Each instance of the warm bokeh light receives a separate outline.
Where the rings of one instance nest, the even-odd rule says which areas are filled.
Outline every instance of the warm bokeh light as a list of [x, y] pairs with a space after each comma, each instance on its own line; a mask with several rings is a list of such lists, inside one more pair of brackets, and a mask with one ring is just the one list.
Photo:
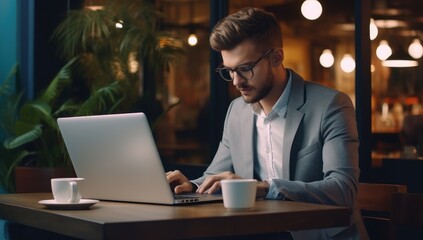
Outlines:
[[123, 21], [121, 20], [117, 22], [116, 21], [115, 27], [119, 29], [122, 29], [123, 27]]
[[98, 5], [88, 5], [90, 6], [86, 6], [84, 7], [93, 11], [103, 10], [104, 8], [104, 6]]
[[386, 60], [382, 62], [382, 65], [386, 67], [400, 67], [398, 68], [405, 67], [414, 67], [418, 66], [418, 62], [414, 60], [402, 60], [398, 59], [400, 60]]
[[309, 20], [314, 20], [318, 18], [319, 18], [322, 13], [322, 6], [319, 1], [315, 0], [305, 0], [301, 6], [301, 12], [304, 17]]
[[372, 40], [376, 39], [376, 38], [378, 35], [378, 28], [373, 18], [371, 18], [370, 21], [370, 39]]
[[355, 61], [351, 55], [352, 54], [345, 54], [340, 63], [341, 68], [344, 72], [349, 73], [353, 71], [354, 71], [355, 67]]
[[188, 38], [188, 44], [191, 46], [195, 46], [198, 42], [198, 40], [196, 34], [190, 34]]
[[139, 63], [136, 58], [136, 52], [131, 52], [128, 57], [128, 63], [129, 71], [132, 73], [136, 73], [139, 69]]
[[415, 59], [420, 59], [423, 55], [423, 47], [419, 39], [414, 39], [412, 43], [410, 44], [408, 48], [408, 53], [411, 54], [409, 55]]
[[395, 68], [410, 67], [414, 67], [418, 66], [418, 61], [410, 57], [408, 53], [403, 48], [403, 46], [397, 46], [399, 47], [393, 49], [393, 54], [384, 61], [382, 61], [382, 66]]
[[392, 50], [389, 45], [387, 41], [385, 40], [381, 40], [379, 44], [379, 45], [376, 50], [376, 54], [379, 59], [383, 61], [387, 59], [392, 54]]
[[319, 59], [320, 64], [324, 67], [327, 68], [331, 67], [334, 63], [334, 57], [331, 50], [329, 49], [324, 49]]

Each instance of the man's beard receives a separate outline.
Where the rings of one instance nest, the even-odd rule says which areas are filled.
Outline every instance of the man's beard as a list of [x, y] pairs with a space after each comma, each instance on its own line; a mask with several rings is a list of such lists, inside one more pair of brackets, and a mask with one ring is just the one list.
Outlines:
[[273, 73], [269, 71], [268, 74], [268, 76], [266, 80], [260, 88], [255, 88], [256, 91], [257, 89], [257, 93], [249, 98], [243, 95], [242, 96], [245, 102], [248, 103], [254, 103], [258, 102], [268, 95], [271, 90], [272, 90], [273, 86], [273, 81], [274, 77]]

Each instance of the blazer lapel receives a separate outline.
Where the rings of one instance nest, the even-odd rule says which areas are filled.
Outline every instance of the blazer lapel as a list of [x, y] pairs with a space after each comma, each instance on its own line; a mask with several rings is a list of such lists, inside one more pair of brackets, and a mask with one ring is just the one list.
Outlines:
[[304, 104], [304, 80], [298, 74], [291, 70], [292, 75], [292, 82], [290, 94], [288, 102], [286, 119], [285, 126], [285, 131], [283, 143], [283, 165], [282, 178], [288, 180], [290, 179], [290, 167], [291, 149], [295, 135], [297, 131], [301, 121], [304, 115], [304, 113], [297, 110]]
[[241, 168], [240, 176], [248, 178], [253, 178], [254, 172], [254, 142], [254, 123], [255, 125], [254, 119], [254, 115], [247, 105], [243, 110], [240, 117], [242, 119], [241, 124], [241, 137], [240, 141], [242, 142], [240, 150], [242, 153], [242, 162], [243, 166]]

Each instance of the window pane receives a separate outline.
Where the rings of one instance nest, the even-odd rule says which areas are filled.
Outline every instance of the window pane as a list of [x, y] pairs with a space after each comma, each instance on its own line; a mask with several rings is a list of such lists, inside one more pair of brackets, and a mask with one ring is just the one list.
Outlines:
[[[209, 1], [163, 1], [161, 8], [165, 16], [163, 24], [164, 30], [171, 31], [184, 40], [186, 55], [182, 62], [177, 63], [171, 66], [170, 73], [166, 76], [165, 83], [166, 92], [168, 101], [178, 103], [159, 123], [156, 137], [160, 153], [165, 161], [184, 163], [207, 163], [211, 160], [210, 155], [209, 146], [208, 101], [210, 93], [210, 69], [209, 58], [210, 54], [208, 41], [209, 33]], [[192, 40], [195, 33], [196, 41]], [[194, 42], [188, 42], [190, 40]]]

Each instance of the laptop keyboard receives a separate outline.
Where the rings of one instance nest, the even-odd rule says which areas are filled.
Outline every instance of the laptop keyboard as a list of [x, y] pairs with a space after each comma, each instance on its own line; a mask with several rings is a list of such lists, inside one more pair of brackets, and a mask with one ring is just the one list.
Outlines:
[[181, 199], [192, 198], [196, 198], [205, 197], [201, 194], [196, 194], [192, 193], [194, 194], [174, 194], [175, 199]]

